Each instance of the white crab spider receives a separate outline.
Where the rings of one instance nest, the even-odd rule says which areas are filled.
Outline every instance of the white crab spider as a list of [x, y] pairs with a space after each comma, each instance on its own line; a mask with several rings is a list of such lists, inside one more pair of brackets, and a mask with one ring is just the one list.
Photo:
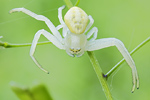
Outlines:
[[[15, 8], [10, 11], [10, 13], [18, 11], [21, 11], [26, 14], [38, 20], [43, 21], [44, 21], [49, 28], [52, 33], [52, 34], [43, 29], [39, 30], [35, 35], [32, 43], [30, 51], [30, 55], [33, 60], [40, 69], [48, 73], [48, 71], [47, 71], [41, 67], [41, 66], [34, 57], [33, 55], [35, 51], [36, 46], [41, 34], [43, 35], [51, 42], [57, 47], [60, 49], [66, 50], [67, 54], [68, 54], [73, 57], [76, 55], [78, 57], [82, 56], [83, 55], [85, 51], [92, 51], [101, 49], [112, 46], [116, 46], [132, 70], [133, 84], [132, 92], [134, 91], [136, 83], [137, 81], [137, 88], [139, 88], [139, 80], [135, 64], [132, 58], [122, 42], [119, 40], [115, 38], [109, 38], [97, 39], [96, 41], [98, 29], [95, 27], [92, 28], [87, 34], [88, 35], [84, 34], [89, 30], [92, 25], [94, 21], [92, 17], [92, 16], [86, 14], [81, 8], [77, 7], [73, 7], [68, 10], [64, 17], [64, 21], [63, 22], [62, 13], [62, 9], [66, 8], [63, 6], [58, 9], [58, 16], [60, 23], [56, 28], [51, 21], [46, 17], [42, 15], [38, 15], [24, 8]], [[58, 30], [62, 28], [63, 29], [62, 36], [63, 34], [63, 38], [60, 34]], [[89, 19], [90, 21], [88, 25], [88, 23]], [[93, 34], [93, 38], [92, 36]]]

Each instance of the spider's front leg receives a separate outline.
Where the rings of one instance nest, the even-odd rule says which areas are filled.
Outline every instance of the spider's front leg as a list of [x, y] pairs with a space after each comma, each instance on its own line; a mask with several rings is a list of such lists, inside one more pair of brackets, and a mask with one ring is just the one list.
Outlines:
[[61, 49], [64, 49], [64, 47], [60, 41], [54, 36], [45, 30], [44, 29], [40, 30], [35, 34], [31, 47], [30, 51], [30, 55], [33, 60], [38, 67], [42, 70], [47, 73], [50, 73], [42, 67], [34, 57], [33, 55], [35, 51], [36, 46], [41, 34], [43, 35], [51, 42], [57, 47]]
[[23, 8], [15, 8], [9, 11], [11, 12], [9, 13], [18, 12], [20, 11], [36, 19], [37, 20], [44, 21], [48, 27], [51, 31], [54, 36], [59, 40], [62, 42], [63, 40], [58, 30], [57, 29], [50, 20], [46, 17], [42, 15], [38, 15], [31, 11], [27, 9]]
[[86, 48], [87, 51], [92, 51], [96, 50], [101, 49], [112, 46], [116, 46], [117, 48], [123, 56], [126, 61], [131, 68], [132, 69], [132, 73], [133, 83], [132, 92], [134, 92], [136, 83], [137, 81], [137, 88], [139, 88], [139, 80], [135, 64], [132, 58], [122, 42], [120, 40], [113, 38], [103, 38], [105, 39], [100, 39], [93, 41], [88, 41]]

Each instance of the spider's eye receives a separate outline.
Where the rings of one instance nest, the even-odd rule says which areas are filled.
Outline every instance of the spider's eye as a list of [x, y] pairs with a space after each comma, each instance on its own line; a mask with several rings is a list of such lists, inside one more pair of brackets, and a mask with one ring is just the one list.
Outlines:
[[85, 30], [89, 19], [88, 20], [88, 16], [81, 8], [77, 7], [74, 7], [70, 8], [64, 17], [64, 20], [69, 29], [72, 33], [78, 34], [82, 34]]

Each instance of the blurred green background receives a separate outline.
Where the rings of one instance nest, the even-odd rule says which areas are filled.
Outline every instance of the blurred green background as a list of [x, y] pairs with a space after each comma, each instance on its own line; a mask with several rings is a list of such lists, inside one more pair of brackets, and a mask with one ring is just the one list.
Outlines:
[[[2, 47], [0, 50], [0, 100], [19, 100], [10, 88], [10, 82], [14, 81], [24, 85], [31, 86], [36, 82], [41, 82], [45, 84], [50, 92], [52, 97], [56, 100], [106, 100], [100, 84], [89, 60], [88, 56], [86, 52], [82, 57], [78, 58], [73, 58], [67, 55], [65, 51], [57, 48], [51, 44], [37, 46], [35, 56], [43, 67], [49, 71], [51, 71], [49, 75], [40, 70], [33, 62], [29, 55], [30, 47], [26, 47], [3, 49]], [[150, 35], [150, 0], [81, 0], [78, 6], [85, 10], [88, 15], [92, 15], [95, 21], [93, 26], [97, 26], [99, 30], [98, 34], [98, 38], [102, 38], [113, 37], [120, 39], [125, 45], [130, 52], [133, 49]], [[57, 9], [61, 6], [66, 4], [61, 0], [0, 0], [0, 36], [4, 36], [0, 41], [6, 41], [10, 43], [31, 43], [34, 36], [37, 31], [41, 29], [49, 30], [44, 22], [38, 21], [22, 13], [17, 13], [9, 14], [8, 12], [13, 8], [24, 7], [38, 14], [41, 14], [47, 17], [53, 22], [55, 26], [59, 25], [57, 14], [58, 13]], [[149, 79], [150, 71], [150, 43], [148, 43], [138, 51], [132, 56], [136, 64], [136, 65], [140, 79], [140, 89], [135, 91], [134, 93], [131, 93], [132, 83], [132, 76], [130, 67], [124, 62], [119, 69], [112, 75], [108, 79], [108, 83], [114, 100], [150, 100], [150, 77]], [[98, 50], [94, 52], [104, 72], [105, 73], [111, 69], [116, 63], [122, 59], [121, 55], [115, 47], [110, 47], [102, 50]], [[39, 41], [44, 41], [46, 40], [42, 35]], [[67, 10], [66, 8], [63, 12], [63, 16]], [[73, 4], [77, 0], [72, 0]]]

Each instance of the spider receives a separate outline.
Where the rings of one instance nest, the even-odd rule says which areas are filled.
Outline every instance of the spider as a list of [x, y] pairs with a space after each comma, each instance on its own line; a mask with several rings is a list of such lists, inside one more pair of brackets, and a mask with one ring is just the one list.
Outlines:
[[[64, 6], [58, 8], [58, 18], [60, 22], [60, 26], [59, 24], [56, 28], [53, 24], [48, 18], [42, 15], [38, 15], [24, 8], [15, 8], [10, 11], [10, 13], [18, 11], [20, 11], [36, 19], [37, 20], [44, 21], [52, 33], [52, 34], [49, 32], [43, 29], [39, 30], [35, 35], [32, 43], [30, 51], [30, 55], [33, 60], [35, 63], [39, 68], [47, 73], [50, 73], [44, 69], [37, 61], [34, 57], [33, 55], [35, 51], [37, 43], [42, 33], [42, 35], [43, 35], [51, 42], [57, 47], [60, 49], [66, 50], [66, 53], [71, 56], [74, 57], [79, 57], [83, 55], [85, 51], [92, 51], [101, 49], [112, 46], [116, 46], [132, 70], [132, 77], [133, 83], [132, 92], [134, 91], [136, 84], [138, 89], [139, 87], [139, 80], [135, 64], [132, 58], [122, 42], [118, 39], [114, 38], [110, 38], [96, 39], [97, 37], [98, 29], [95, 27], [94, 27], [88, 32], [87, 32], [93, 24], [94, 22], [94, 20], [91, 15], [88, 16], [85, 11], [80, 8], [75, 6], [69, 9], [65, 15], [63, 20], [62, 14], [62, 10], [66, 7]], [[62, 27], [62, 37], [58, 30], [61, 29]]]

